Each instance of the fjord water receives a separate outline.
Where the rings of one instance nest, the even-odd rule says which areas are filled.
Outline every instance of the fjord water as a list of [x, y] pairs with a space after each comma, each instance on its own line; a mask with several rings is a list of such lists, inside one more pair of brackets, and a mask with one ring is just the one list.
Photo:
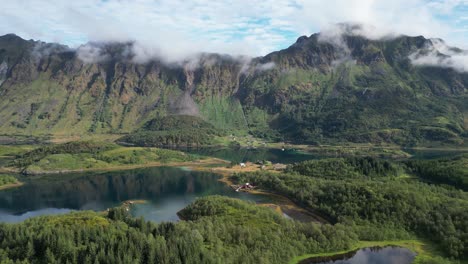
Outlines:
[[323, 158], [326, 156], [318, 154], [303, 152], [292, 149], [285, 149], [285, 150], [269, 148], [258, 148], [254, 149], [242, 148], [213, 148], [209, 147], [207, 148], [183, 148], [179, 150], [193, 154], [204, 156], [214, 157], [230, 161], [235, 163], [244, 162], [253, 162], [265, 160], [266, 161], [270, 161], [274, 163], [279, 163], [288, 164], [313, 159]]
[[400, 247], [392, 247], [388, 247], [380, 248], [367, 248], [361, 249], [357, 251], [339, 255], [333, 256], [321, 257], [317, 257], [303, 260], [299, 264], [410, 264], [413, 260], [415, 258], [416, 254], [408, 249]]
[[13, 189], [0, 191], [0, 222], [18, 222], [33, 216], [42, 215], [64, 213], [74, 210], [87, 210], [102, 211], [108, 208], [121, 205], [124, 201], [133, 200], [145, 200], [146, 203], [131, 205], [131, 213], [135, 216], [143, 216], [146, 220], [157, 221], [174, 221], [179, 220], [176, 213], [198, 197], [217, 194], [230, 196], [253, 201], [267, 201], [268, 197], [243, 193], [238, 193], [218, 180], [220, 176], [213, 173], [190, 171], [173, 167], [155, 167], [142, 169], [101, 173], [64, 174], [42, 176], [35, 176], [24, 179], [26, 185]]

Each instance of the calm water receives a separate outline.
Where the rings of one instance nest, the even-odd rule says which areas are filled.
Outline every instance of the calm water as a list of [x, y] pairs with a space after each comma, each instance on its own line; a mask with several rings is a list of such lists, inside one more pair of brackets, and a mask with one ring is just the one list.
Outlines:
[[[100, 211], [119, 205], [126, 200], [148, 200], [147, 204], [133, 204], [131, 213], [135, 216], [144, 216], [147, 220], [158, 221], [174, 221], [178, 220], [176, 213], [198, 197], [217, 194], [225, 195], [253, 201], [268, 201], [268, 197], [235, 192], [223, 183], [218, 182], [219, 176], [212, 173], [187, 171], [179, 168], [164, 168], [158, 167], [116, 172], [54, 175], [37, 177], [33, 176], [20, 179], [26, 184], [20, 188], [0, 191], [0, 221], [9, 222], [15, 222], [39, 215], [65, 213], [74, 210], [89, 210]], [[267, 160], [274, 162], [289, 163], [312, 159], [324, 158], [326, 156], [315, 153], [311, 154], [290, 150], [283, 151], [278, 149], [192, 149], [187, 151], [196, 154], [216, 157], [236, 162]], [[419, 154], [419, 158], [433, 158], [433, 155], [414, 153]], [[9, 162], [8, 158], [2, 158], [0, 162]]]
[[21, 187], [8, 190], [0, 191], [0, 221], [9, 222], [21, 221], [27, 218], [39, 215], [64, 213], [74, 210], [89, 210], [100, 211], [119, 205], [126, 200], [148, 200], [146, 204], [136, 204], [132, 206], [132, 215], [137, 216], [144, 216], [146, 220], [158, 221], [174, 221], [178, 220], [176, 213], [198, 197], [220, 194], [258, 202], [267, 201], [268, 197], [243, 193], [238, 193], [219, 181], [219, 176], [212, 173], [187, 171], [179, 168], [157, 167], [118, 172], [57, 175], [44, 176], [22, 179], [26, 184]]
[[215, 157], [226, 160], [232, 161], [236, 163], [243, 162], [254, 162], [263, 160], [267, 160], [276, 163], [281, 163], [286, 164], [308, 160], [313, 159], [324, 158], [324, 156], [319, 154], [302, 152], [290, 149], [283, 151], [280, 149], [258, 148], [259, 149], [235, 148], [185, 148], [181, 151], [199, 155]]
[[[255, 162], [261, 160], [267, 160], [276, 163], [290, 164], [291, 163], [314, 159], [319, 159], [345, 156], [330, 152], [331, 153], [323, 152], [304, 152], [286, 148], [285, 152], [280, 149], [258, 148], [259, 149], [233, 148], [183, 148], [179, 150], [189, 153], [220, 158], [222, 159], [231, 161], [236, 163], [243, 162]], [[404, 151], [412, 155], [412, 159], [425, 159], [448, 158], [467, 153], [466, 149], [456, 150], [434, 150], [428, 149], [424, 150], [404, 149]], [[380, 157], [383, 158], [390, 158], [388, 157]]]
[[386, 247], [382, 248], [369, 248], [361, 249], [357, 251], [346, 254], [328, 257], [322, 257], [307, 259], [300, 262], [300, 264], [410, 264], [413, 260], [415, 258], [416, 254], [408, 249], [399, 247]]

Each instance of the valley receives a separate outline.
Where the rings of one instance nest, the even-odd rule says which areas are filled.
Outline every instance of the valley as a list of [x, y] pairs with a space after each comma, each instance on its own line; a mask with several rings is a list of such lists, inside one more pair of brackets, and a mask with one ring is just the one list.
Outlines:
[[137, 60], [138, 42], [91, 42], [75, 49], [59, 44], [24, 39], [14, 34], [0, 36], [0, 263], [324, 263], [341, 260], [345, 263], [396, 264], [468, 264], [468, 73], [455, 67], [440, 67], [415, 62], [429, 54], [442, 61], [465, 56], [466, 51], [446, 45], [442, 40], [404, 35], [378, 39], [353, 33], [357, 26], [340, 24], [339, 33], [329, 41], [325, 32], [299, 37], [290, 47], [252, 58], [212, 53], [202, 53], [171, 63], [157, 56]]
[[[452, 155], [434, 159], [410, 158], [410, 154], [403, 156], [382, 155], [382, 149], [362, 155], [347, 151], [334, 152], [328, 147], [322, 152], [312, 152], [241, 148], [233, 149], [205, 148], [182, 151], [142, 147], [127, 147], [108, 142], [84, 141], [73, 141], [59, 144], [9, 146], [3, 150], [9, 165], [16, 164], [17, 171], [24, 173], [13, 175], [23, 184], [0, 192], [0, 221], [15, 223], [0, 225], [0, 231], [4, 232], [12, 225], [22, 229], [23, 222], [35, 225], [36, 218], [50, 223], [55, 228], [76, 228], [78, 223], [84, 223], [92, 229], [116, 225], [121, 221], [130, 226], [127, 232], [145, 232], [146, 228], [162, 228], [168, 220], [177, 228], [187, 225], [207, 224], [232, 223], [232, 227], [221, 225], [226, 229], [215, 231], [235, 235], [234, 226], [240, 226], [252, 235], [275, 240], [278, 233], [271, 231], [282, 226], [291, 232], [296, 228], [316, 232], [332, 232], [329, 243], [311, 233], [309, 238], [292, 237], [276, 245], [288, 250], [283, 253], [268, 244], [270, 249], [278, 251], [270, 258], [280, 258], [286, 262], [297, 263], [309, 258], [336, 254], [374, 246], [401, 246], [415, 253], [415, 263], [467, 263], [452, 257], [464, 255], [463, 223], [467, 199], [463, 182], [468, 179], [466, 157], [462, 150], [454, 151]], [[220, 234], [215, 235], [217, 242], [209, 242], [209, 233], [196, 228], [203, 238], [203, 246], [221, 242], [227, 249], [233, 247], [232, 240], [219, 240]], [[433, 230], [447, 224], [444, 228], [453, 232], [432, 239], [424, 235], [427, 229]], [[249, 182], [258, 188], [245, 192], [236, 192], [228, 185]], [[440, 205], [451, 214], [445, 219], [432, 218]], [[259, 247], [252, 256], [266, 256], [273, 252]], [[454, 176], [443, 173], [455, 181], [449, 181], [439, 176], [437, 168], [445, 172], [454, 171]], [[53, 256], [63, 260], [70, 258], [51, 250]], [[238, 259], [224, 254], [223, 260], [235, 263]], [[293, 250], [286, 245], [296, 245], [300, 240], [303, 246]], [[432, 209], [427, 209], [426, 201], [422, 197], [430, 198]], [[132, 222], [149, 220], [137, 228]], [[145, 257], [147, 253], [135, 253], [132, 258]], [[285, 161], [289, 166], [274, 167], [280, 161]], [[435, 223], [414, 222], [430, 218]], [[249, 243], [245, 236], [235, 243]], [[254, 162], [274, 160], [262, 166]], [[79, 162], [88, 162], [94, 166], [87, 168]], [[239, 167], [239, 162], [247, 162], [247, 168]], [[74, 162], [66, 163], [64, 157], [69, 157]], [[227, 200], [226, 196], [246, 201]], [[110, 213], [123, 210], [117, 217]], [[396, 206], [393, 201], [409, 204]], [[437, 242], [445, 238], [452, 242]], [[213, 249], [202, 254], [214, 254]], [[30, 233], [30, 239], [39, 234]], [[86, 255], [95, 255], [88, 249]], [[420, 168], [430, 168], [431, 173]], [[167, 258], [176, 257], [168, 253]], [[249, 247], [258, 248], [250, 243]], [[97, 212], [81, 212], [91, 210]]]

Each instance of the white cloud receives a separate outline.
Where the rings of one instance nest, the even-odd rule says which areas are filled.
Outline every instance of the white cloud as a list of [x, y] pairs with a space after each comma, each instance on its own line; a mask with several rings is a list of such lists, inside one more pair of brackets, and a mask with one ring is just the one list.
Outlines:
[[105, 60], [108, 59], [109, 55], [104, 52], [103, 51], [101, 46], [94, 43], [87, 43], [87, 44], [80, 46], [76, 51], [77, 57], [83, 61], [85, 63], [97, 63]]
[[256, 65], [255, 69], [259, 71], [267, 71], [275, 68], [276, 66], [274, 62], [267, 62], [267, 63]]
[[456, 27], [448, 20], [440, 17], [452, 13], [461, 6], [468, 5], [467, 0], [334, 0], [330, 1], [312, 0], [245, 0], [229, 1], [195, 0], [191, 1], [177, 0], [84, 0], [77, 1], [59, 0], [16, 0], [14, 1], [2, 1], [0, 12], [0, 34], [15, 33], [23, 37], [64, 43], [76, 47], [89, 41], [125, 41], [132, 40], [136, 42], [134, 50], [138, 60], [143, 61], [152, 56], [160, 56], [169, 61], [176, 61], [201, 51], [256, 56], [289, 46], [299, 35], [309, 35], [338, 22], [355, 22], [375, 26], [363, 32], [367, 36], [377, 38], [393, 32], [412, 35], [424, 35], [428, 37], [441, 37], [458, 46], [468, 43], [468, 37], [463, 34], [457, 34], [463, 27]]
[[414, 53], [409, 56], [411, 60], [414, 65], [431, 66], [435, 66], [448, 68], [452, 68], [460, 72], [468, 72], [468, 51], [461, 51], [448, 46], [440, 39], [431, 39], [431, 44], [426, 45], [423, 49], [418, 51]]

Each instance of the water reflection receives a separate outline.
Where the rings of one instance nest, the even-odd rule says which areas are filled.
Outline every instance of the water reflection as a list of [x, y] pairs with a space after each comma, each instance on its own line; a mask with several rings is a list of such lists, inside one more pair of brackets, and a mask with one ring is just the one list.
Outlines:
[[12, 214], [11, 212], [0, 210], [0, 221], [2, 222], [6, 222], [13, 223], [23, 221], [29, 218], [44, 215], [50, 215], [63, 214], [73, 211], [69, 209], [48, 208], [44, 208], [42, 209], [30, 211], [20, 214]]
[[276, 163], [281, 163], [288, 164], [313, 159], [323, 158], [325, 156], [317, 154], [302, 152], [292, 149], [287, 149], [283, 150], [279, 149], [259, 148], [255, 149], [239, 148], [183, 148], [181, 150], [189, 153], [219, 158], [237, 163], [251, 161], [249, 162], [254, 162], [262, 160], [267, 160]]
[[132, 206], [132, 213], [136, 216], [144, 216], [147, 220], [160, 221], [172, 221], [177, 220], [176, 212], [183, 208], [198, 197], [217, 194], [227, 195], [249, 200], [264, 200], [264, 197], [242, 193], [237, 193], [222, 183], [218, 182], [219, 176], [213, 173], [188, 171], [176, 168], [161, 167], [104, 173], [98, 174], [94, 173], [54, 175], [28, 178], [24, 186], [17, 188], [0, 192], [0, 221], [9, 222], [17, 222], [33, 216], [46, 214], [65, 213], [71, 210], [89, 210], [100, 211], [119, 205], [124, 201], [131, 200], [147, 200], [147, 204], [139, 204]]
[[317, 257], [304, 260], [299, 263], [301, 264], [410, 264], [413, 260], [415, 258], [416, 254], [408, 249], [400, 247], [385, 247], [383, 248], [375, 247], [373, 248], [367, 248], [361, 249], [357, 251], [338, 255], [334, 256], [322, 257]]

